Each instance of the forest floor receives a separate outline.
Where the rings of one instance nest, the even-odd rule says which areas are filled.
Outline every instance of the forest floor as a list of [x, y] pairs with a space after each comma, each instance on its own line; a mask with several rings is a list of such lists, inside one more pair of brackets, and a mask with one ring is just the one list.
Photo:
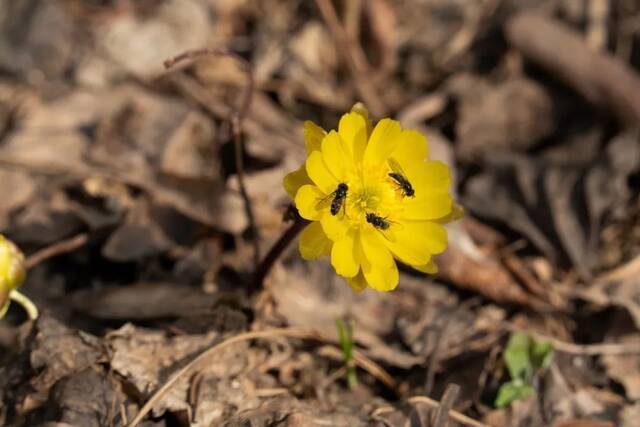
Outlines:
[[[21, 291], [35, 301], [42, 315], [31, 322], [16, 303], [0, 323], [0, 425], [49, 426], [476, 426], [632, 427], [640, 424], [640, 1], [399, 0], [336, 1], [268, 0], [31, 0], [18, 2], [0, 1], [0, 230], [26, 253], [29, 272]], [[374, 118], [391, 117], [428, 135], [431, 157], [449, 163], [454, 173], [456, 198], [465, 209], [465, 218], [448, 226], [449, 248], [437, 258], [439, 274], [429, 277], [403, 268], [397, 291], [354, 293], [325, 260], [302, 261], [294, 241], [257, 281], [254, 269], [290, 225], [283, 219], [290, 203], [281, 180], [305, 159], [301, 122], [311, 120], [328, 130], [359, 100], [366, 104]], [[209, 52], [189, 55], [167, 68], [164, 61], [199, 47]], [[510, 405], [495, 405], [498, 393], [509, 394]], [[521, 378], [512, 378], [517, 363], [525, 364]], [[338, 334], [351, 329], [351, 340]]]

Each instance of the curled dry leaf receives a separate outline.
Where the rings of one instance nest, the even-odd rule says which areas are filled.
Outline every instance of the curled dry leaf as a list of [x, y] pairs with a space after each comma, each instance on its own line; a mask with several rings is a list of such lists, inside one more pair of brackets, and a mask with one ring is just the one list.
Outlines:
[[458, 287], [476, 292], [494, 301], [501, 303], [513, 303], [538, 308], [544, 307], [544, 302], [523, 290], [523, 289], [509, 272], [495, 256], [480, 249], [460, 224], [449, 225], [450, 246], [444, 253], [438, 256], [440, 265], [439, 272], [439, 277], [454, 284]]
[[575, 296], [591, 302], [601, 307], [614, 306], [623, 307], [628, 311], [637, 327], [640, 328], [640, 291], [640, 255], [628, 263], [610, 272], [604, 274], [594, 279], [588, 286], [579, 288], [575, 290]]

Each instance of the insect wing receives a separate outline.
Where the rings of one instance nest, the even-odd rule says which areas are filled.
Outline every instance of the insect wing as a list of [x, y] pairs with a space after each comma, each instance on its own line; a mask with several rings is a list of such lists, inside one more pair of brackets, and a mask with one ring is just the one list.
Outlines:
[[403, 228], [402, 224], [400, 224], [394, 221], [384, 219], [389, 223], [389, 227], [385, 229], [379, 228], [380, 227], [375, 227], [376, 230], [380, 232], [385, 239], [393, 243], [397, 241], [397, 232]]
[[336, 193], [335, 191], [320, 199], [319, 200], [316, 205], [316, 209], [319, 210], [330, 207], [332, 203]]
[[393, 172], [402, 176], [406, 179], [406, 175], [404, 171], [398, 161], [393, 158], [388, 158], [388, 163], [390, 167]]

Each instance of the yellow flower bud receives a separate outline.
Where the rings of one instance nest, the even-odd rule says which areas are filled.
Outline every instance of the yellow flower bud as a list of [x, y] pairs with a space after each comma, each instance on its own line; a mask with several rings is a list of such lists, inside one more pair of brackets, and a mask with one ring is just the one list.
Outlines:
[[0, 235], [0, 318], [8, 307], [10, 293], [18, 288], [24, 280], [26, 272], [25, 267], [25, 260], [24, 256], [14, 243], [5, 238], [4, 236]]

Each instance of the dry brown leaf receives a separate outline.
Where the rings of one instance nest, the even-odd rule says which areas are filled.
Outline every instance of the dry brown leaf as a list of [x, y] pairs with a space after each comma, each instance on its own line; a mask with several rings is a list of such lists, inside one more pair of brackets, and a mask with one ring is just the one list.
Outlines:
[[[606, 148], [604, 154], [587, 163], [576, 163], [569, 159], [562, 161], [528, 157], [521, 154], [496, 154], [487, 158], [488, 170], [472, 177], [467, 183], [464, 193], [463, 202], [471, 211], [485, 218], [498, 220], [510, 228], [523, 234], [552, 262], [559, 266], [570, 262], [584, 279], [588, 279], [596, 267], [599, 233], [605, 216], [626, 206], [631, 195], [628, 180], [640, 167], [640, 153], [635, 132], [621, 134], [614, 138]], [[618, 191], [609, 191], [613, 187]]]
[[541, 299], [527, 292], [522, 288], [511, 274], [493, 254], [480, 249], [464, 228], [464, 223], [456, 223], [448, 226], [450, 242], [448, 249], [442, 254], [438, 255], [439, 271], [438, 276], [458, 287], [476, 292], [494, 301], [501, 303], [513, 303], [541, 309], [545, 303]]
[[[211, 344], [218, 336], [218, 332], [211, 332], [205, 335], [192, 335], [171, 337], [163, 332], [137, 328], [132, 325], [126, 325], [105, 337], [111, 350], [110, 365], [112, 369], [133, 385], [142, 396], [149, 396], [167, 379], [169, 375]], [[229, 381], [230, 377], [240, 374], [247, 364], [245, 342], [215, 354], [208, 364], [202, 367], [201, 373], [207, 377], [220, 379], [223, 383]], [[189, 408], [188, 393], [191, 379], [185, 378], [177, 383], [153, 408], [156, 415], [162, 414], [165, 410], [178, 411]], [[209, 425], [212, 421], [221, 417], [224, 413], [219, 409], [206, 414], [198, 411], [199, 426]], [[230, 404], [238, 404], [238, 395], [242, 395], [242, 389], [231, 393], [231, 387], [224, 394], [217, 397], [224, 403], [223, 408]], [[202, 383], [200, 387], [216, 386], [216, 381]], [[244, 405], [255, 405], [250, 398]], [[207, 409], [206, 405], [200, 407]]]
[[72, 303], [76, 310], [89, 316], [101, 319], [107, 319], [124, 320], [128, 319], [145, 320], [174, 317], [185, 317], [211, 314], [216, 304], [220, 300], [221, 296], [217, 294], [206, 294], [196, 288], [175, 283], [157, 282], [143, 283], [141, 282], [131, 286], [108, 288], [99, 291], [83, 290], [72, 295]]
[[[632, 354], [630, 355], [603, 355], [602, 360], [608, 375], [613, 379], [623, 385], [627, 398], [631, 400], [636, 401], [640, 399], [640, 357]], [[615, 342], [624, 343], [636, 343], [640, 342], [640, 337], [636, 334], [619, 337]]]
[[5, 229], [9, 224], [9, 216], [13, 211], [22, 207], [31, 200], [36, 190], [36, 183], [34, 179], [24, 172], [16, 170], [17, 171], [0, 169], [0, 194], [2, 194], [2, 199], [0, 203], [0, 230]]
[[[121, 389], [118, 381], [95, 368], [90, 368], [74, 373], [60, 380], [51, 390], [50, 397], [46, 404], [49, 410], [55, 410], [57, 415], [56, 427], [84, 426], [89, 427], [101, 427], [108, 423], [115, 423], [122, 415], [127, 413], [127, 406], [131, 407], [132, 403], [127, 396]], [[54, 423], [44, 423], [49, 426]]]
[[205, 5], [201, 2], [190, 0], [172, 0], [163, 2], [146, 16], [139, 16], [130, 13], [120, 14], [100, 25], [94, 25], [90, 28], [95, 39], [96, 47], [84, 59], [78, 71], [78, 79], [86, 84], [97, 86], [102, 86], [117, 78], [128, 75], [133, 75], [144, 80], [160, 75], [164, 72], [163, 61], [186, 50], [206, 46], [211, 39], [209, 14]]
[[141, 199], [131, 207], [124, 222], [111, 234], [102, 248], [102, 253], [104, 257], [110, 260], [118, 262], [128, 262], [140, 260], [165, 252], [172, 246], [170, 241], [160, 228], [150, 216], [150, 209], [149, 205], [145, 200]]
[[189, 112], [184, 120], [169, 138], [162, 154], [161, 167], [162, 172], [182, 178], [193, 179], [215, 179], [219, 176], [218, 172], [219, 168], [213, 141], [215, 141], [215, 125], [202, 114], [195, 112]]
[[640, 327], [640, 290], [640, 255], [628, 263], [612, 271], [602, 275], [593, 280], [587, 287], [581, 288], [575, 290], [575, 296], [579, 297], [603, 307], [612, 306], [617, 306], [625, 308], [629, 313], [634, 321], [636, 327]]

